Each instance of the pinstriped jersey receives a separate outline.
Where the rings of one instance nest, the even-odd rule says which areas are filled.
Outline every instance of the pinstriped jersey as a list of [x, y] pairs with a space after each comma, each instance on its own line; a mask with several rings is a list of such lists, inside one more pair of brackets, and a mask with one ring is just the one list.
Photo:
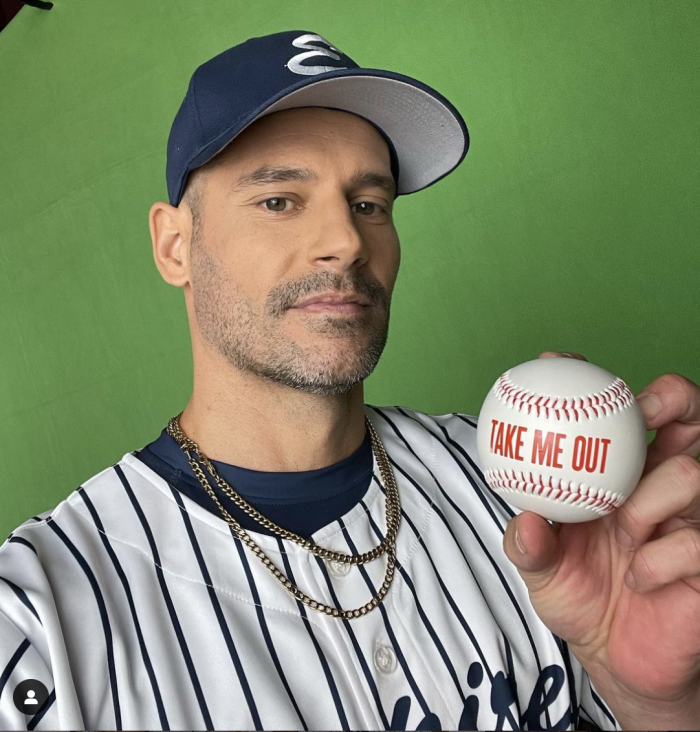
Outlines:
[[[402, 507], [393, 583], [382, 603], [362, 617], [342, 620], [313, 610], [292, 596], [224, 520], [178, 491], [131, 452], [80, 486], [56, 507], [20, 525], [0, 548], [0, 729], [220, 729], [259, 730], [577, 729], [583, 719], [609, 731], [621, 729], [565, 642], [549, 632], [531, 607], [525, 585], [501, 548], [506, 524], [516, 512], [486, 487], [476, 451], [476, 417], [458, 413], [431, 415], [406, 408], [365, 406], [365, 413], [383, 441], [397, 484]], [[319, 558], [293, 541], [249, 530], [249, 535], [284, 575], [311, 598], [344, 610], [367, 604], [384, 582], [388, 554], [362, 565], [341, 565]], [[385, 489], [375, 456], [372, 481], [364, 497], [345, 514], [312, 534], [311, 539], [324, 548], [354, 554], [370, 551], [385, 537]], [[13, 688], [28, 677], [42, 682], [50, 693], [48, 703], [35, 715], [22, 715], [13, 704]]]

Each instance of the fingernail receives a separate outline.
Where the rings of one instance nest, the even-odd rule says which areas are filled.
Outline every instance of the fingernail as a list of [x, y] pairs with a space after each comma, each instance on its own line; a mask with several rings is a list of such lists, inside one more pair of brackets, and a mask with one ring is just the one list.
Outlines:
[[651, 419], [657, 415], [661, 410], [661, 403], [659, 398], [653, 394], [647, 394], [638, 398], [637, 401], [646, 419]]
[[635, 578], [632, 572], [628, 569], [624, 575], [624, 579], [625, 583], [630, 590], [635, 590], [637, 587], [637, 583]]
[[633, 548], [634, 544], [632, 539], [627, 532], [626, 533], [618, 523], [615, 529], [615, 536], [617, 541], [619, 545], [628, 550]]
[[517, 545], [519, 550], [522, 554], [526, 554], [527, 552], [520, 538], [519, 533], [518, 526], [516, 521], [515, 537], [515, 541]]

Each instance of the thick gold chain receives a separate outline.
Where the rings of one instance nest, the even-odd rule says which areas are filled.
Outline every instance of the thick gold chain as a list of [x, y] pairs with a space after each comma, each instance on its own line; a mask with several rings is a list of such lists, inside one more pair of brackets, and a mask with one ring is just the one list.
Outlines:
[[[260, 513], [231, 487], [217, 472], [211, 462], [199, 449], [198, 445], [183, 434], [179, 422], [182, 412], [169, 420], [166, 430], [177, 442], [187, 457], [193, 472], [236, 534], [255, 554], [267, 568], [294, 597], [313, 609], [336, 617], [350, 619], [362, 616], [377, 607], [387, 593], [393, 579], [395, 564], [395, 544], [401, 517], [399, 494], [390, 463], [380, 439], [369, 419], [364, 415], [386, 492], [386, 514], [387, 532], [381, 543], [371, 551], [358, 555], [341, 553], [320, 547], [311, 541], [279, 526]], [[345, 611], [323, 604], [307, 596], [282, 573], [252, 539], [236, 519], [224, 508], [211, 487], [202, 468], [191, 455], [192, 451], [196, 453], [223, 492], [231, 498], [235, 504], [258, 522], [273, 532], [300, 545], [317, 556], [338, 562], [350, 564], [363, 564], [387, 553], [387, 570], [384, 582], [379, 590], [369, 602], [357, 609]]]

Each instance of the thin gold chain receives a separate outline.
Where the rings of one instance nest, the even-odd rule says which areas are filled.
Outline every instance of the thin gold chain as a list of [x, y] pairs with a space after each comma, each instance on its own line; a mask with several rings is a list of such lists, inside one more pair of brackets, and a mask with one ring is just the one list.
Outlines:
[[[229, 485], [217, 472], [211, 462], [200, 450], [197, 444], [183, 434], [179, 422], [182, 412], [169, 420], [166, 430], [176, 441], [187, 457], [193, 472], [236, 534], [256, 555], [268, 569], [294, 597], [313, 609], [337, 617], [350, 619], [362, 616], [377, 607], [387, 593], [393, 579], [395, 564], [395, 545], [401, 517], [401, 511], [398, 490], [387, 454], [376, 431], [365, 414], [365, 420], [386, 492], [386, 516], [387, 532], [381, 543], [371, 551], [358, 555], [341, 553], [320, 547], [311, 541], [279, 526], [261, 514]], [[202, 468], [192, 457], [191, 452], [195, 452], [224, 493], [230, 497], [239, 508], [275, 534], [297, 543], [317, 556], [347, 564], [363, 564], [387, 553], [387, 570], [384, 582], [379, 590], [369, 602], [357, 609], [345, 611], [323, 604], [307, 596], [282, 573], [252, 539], [236, 519], [224, 508], [211, 487]]]

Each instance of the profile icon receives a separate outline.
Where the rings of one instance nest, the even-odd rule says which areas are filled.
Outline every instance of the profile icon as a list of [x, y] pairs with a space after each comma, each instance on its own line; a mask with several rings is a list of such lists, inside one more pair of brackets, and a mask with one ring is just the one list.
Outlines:
[[41, 681], [34, 679], [26, 679], [19, 683], [15, 688], [13, 694], [13, 701], [17, 709], [24, 714], [30, 716], [36, 715], [43, 710], [49, 697], [49, 692], [47, 688]]

